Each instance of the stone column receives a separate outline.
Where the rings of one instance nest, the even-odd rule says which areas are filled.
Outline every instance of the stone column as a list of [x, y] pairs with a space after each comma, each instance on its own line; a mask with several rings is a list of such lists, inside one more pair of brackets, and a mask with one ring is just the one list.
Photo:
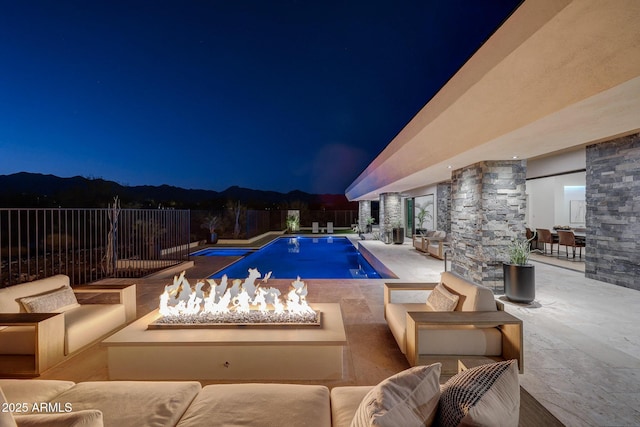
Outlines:
[[380, 195], [380, 212], [379, 214], [381, 239], [386, 243], [390, 243], [389, 238], [392, 229], [395, 224], [400, 223], [402, 224], [402, 201], [400, 193], [384, 193]]
[[452, 271], [475, 283], [497, 290], [503, 290], [502, 273], [502, 261], [507, 260], [507, 248], [514, 237], [525, 238], [525, 226], [524, 222], [526, 207], [525, 187], [526, 183], [526, 159], [516, 161], [485, 161], [454, 171], [452, 175], [451, 192], [451, 226], [453, 255], [452, 264]]
[[640, 290], [640, 224], [640, 132], [610, 141], [586, 146], [586, 229], [585, 272], [586, 277], [633, 289]]
[[437, 214], [436, 219], [436, 230], [446, 231], [448, 235], [451, 231], [451, 181], [446, 182], [437, 184], [436, 197]]
[[371, 216], [371, 201], [365, 200], [359, 202], [359, 207], [358, 226], [360, 231], [365, 232], [368, 222], [367, 221]]

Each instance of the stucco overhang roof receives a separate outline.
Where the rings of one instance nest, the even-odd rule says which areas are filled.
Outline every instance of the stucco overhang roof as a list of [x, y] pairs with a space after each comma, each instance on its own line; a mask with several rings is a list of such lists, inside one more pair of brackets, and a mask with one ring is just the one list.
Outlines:
[[640, 0], [526, 0], [511, 16], [387, 146], [345, 191], [349, 200], [376, 200], [381, 192], [403, 192], [450, 179], [451, 171], [483, 160], [522, 159], [531, 158], [640, 131]]

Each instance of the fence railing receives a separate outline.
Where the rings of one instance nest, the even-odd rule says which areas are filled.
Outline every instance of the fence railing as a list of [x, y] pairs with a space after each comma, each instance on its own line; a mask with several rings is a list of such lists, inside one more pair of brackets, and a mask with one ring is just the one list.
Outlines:
[[0, 209], [0, 288], [59, 274], [67, 274], [73, 284], [89, 283], [107, 277], [141, 277], [154, 271], [174, 265], [189, 259], [190, 222], [190, 210], [105, 209]]

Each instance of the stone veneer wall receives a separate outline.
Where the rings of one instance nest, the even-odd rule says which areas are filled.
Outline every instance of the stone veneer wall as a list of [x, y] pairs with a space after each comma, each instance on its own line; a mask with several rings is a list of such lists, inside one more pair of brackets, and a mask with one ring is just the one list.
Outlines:
[[515, 236], [523, 238], [525, 234], [524, 222], [526, 206], [525, 188], [526, 172], [526, 159], [516, 161], [485, 161], [454, 171], [452, 175], [451, 196], [452, 271], [473, 282], [498, 290], [503, 290], [502, 271], [502, 261], [506, 260], [507, 247]]
[[587, 231], [585, 273], [586, 277], [634, 289], [640, 290], [640, 242], [640, 134], [634, 134], [607, 142], [586, 146], [586, 227]]
[[359, 207], [358, 226], [361, 231], [365, 231], [367, 224], [367, 219], [371, 217], [371, 201], [359, 201]]
[[386, 243], [390, 243], [387, 238], [394, 224], [398, 222], [402, 222], [402, 199], [400, 193], [384, 193], [380, 195], [380, 210], [379, 215], [381, 238]]
[[451, 181], [437, 184], [436, 197], [436, 204], [437, 208], [436, 219], [436, 230], [443, 230], [450, 234], [451, 230]]

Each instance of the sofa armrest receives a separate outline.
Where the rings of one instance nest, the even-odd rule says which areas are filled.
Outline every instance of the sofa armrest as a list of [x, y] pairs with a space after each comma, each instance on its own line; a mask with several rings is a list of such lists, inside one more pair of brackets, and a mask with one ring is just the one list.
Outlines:
[[437, 282], [433, 283], [384, 283], [384, 306], [388, 305], [391, 301], [391, 293], [398, 291], [410, 291], [429, 290], [433, 290], [438, 283]]
[[65, 326], [63, 313], [0, 313], [0, 326], [34, 326], [35, 356], [6, 355], [0, 356], [0, 369], [2, 373], [14, 376], [30, 376], [37, 375], [63, 360], [64, 356], [64, 348]]
[[126, 322], [128, 323], [136, 319], [137, 315], [136, 288], [136, 284], [103, 284], [99, 285], [86, 285], [73, 288], [74, 292], [78, 294], [88, 294], [92, 293], [96, 294], [109, 293], [117, 293], [119, 296], [119, 302], [125, 306], [125, 314]]
[[419, 363], [419, 328], [426, 326], [447, 326], [464, 325], [482, 327], [497, 326], [502, 335], [502, 359], [517, 359], [520, 373], [524, 372], [523, 360], [523, 321], [504, 311], [470, 312], [455, 311], [451, 312], [420, 312], [407, 312], [407, 334], [406, 355], [412, 367]]

